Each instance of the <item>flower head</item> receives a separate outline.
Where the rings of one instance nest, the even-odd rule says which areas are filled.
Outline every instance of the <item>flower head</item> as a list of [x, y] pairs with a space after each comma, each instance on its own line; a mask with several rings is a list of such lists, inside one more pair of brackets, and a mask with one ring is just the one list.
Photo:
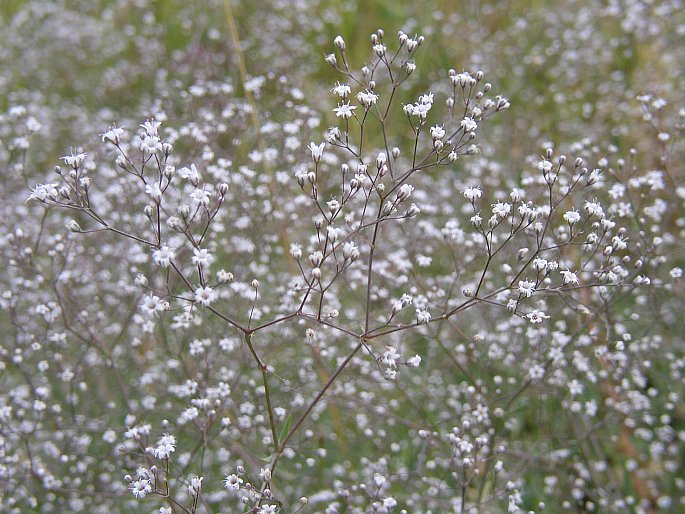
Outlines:
[[337, 117], [342, 117], [345, 119], [349, 119], [354, 115], [353, 110], [356, 109], [356, 106], [351, 106], [349, 102], [345, 102], [347, 103], [340, 104], [335, 108], [333, 110], [336, 114]]

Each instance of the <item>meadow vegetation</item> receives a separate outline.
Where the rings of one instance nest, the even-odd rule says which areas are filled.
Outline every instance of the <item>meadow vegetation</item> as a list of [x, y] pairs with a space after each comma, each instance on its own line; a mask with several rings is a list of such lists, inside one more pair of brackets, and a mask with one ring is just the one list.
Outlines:
[[285, 0], [236, 1], [124, 0], [4, 0], [0, 5], [0, 210], [0, 511], [11, 513], [469, 513], [678, 513], [685, 509], [685, 331], [683, 281], [685, 225], [685, 7], [680, 0], [418, 2]]

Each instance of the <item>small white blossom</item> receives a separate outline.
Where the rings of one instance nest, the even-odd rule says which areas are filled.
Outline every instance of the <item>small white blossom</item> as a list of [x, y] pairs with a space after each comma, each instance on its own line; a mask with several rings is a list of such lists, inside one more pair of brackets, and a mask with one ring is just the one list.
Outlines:
[[571, 225], [572, 225], [578, 222], [581, 218], [580, 214], [576, 211], [574, 210], [570, 210], [572, 211], [567, 211], [563, 216], [564, 220], [565, 220]]
[[354, 115], [353, 110], [356, 109], [356, 106], [351, 106], [349, 102], [345, 102], [347, 103], [340, 104], [335, 108], [333, 110], [337, 117], [341, 117], [344, 119], [349, 119]]
[[469, 117], [464, 117], [460, 123], [460, 125], [464, 130], [464, 132], [470, 132], [474, 131], [477, 127], [477, 123], [476, 122], [473, 118]]
[[563, 276], [563, 283], [566, 285], [570, 285], [568, 284], [574, 285], [579, 284], [579, 280], [577, 275], [569, 270], [562, 270], [561, 273]]
[[311, 153], [312, 158], [315, 163], [320, 162], [323, 152], [325, 145], [325, 141], [317, 145], [313, 142], [311, 142], [308, 147]]
[[535, 291], [536, 283], [532, 281], [526, 280], [522, 280], [524, 281], [519, 281], [518, 286], [518, 293], [526, 297], [530, 298]]
[[171, 260], [175, 258], [175, 254], [173, 250], [166, 245], [163, 245], [160, 249], [153, 251], [153, 262], [157, 265], [164, 267], [170, 267]]
[[200, 287], [195, 290], [194, 295], [195, 301], [205, 306], [210, 305], [216, 298], [216, 294], [213, 289], [207, 286], [203, 286], [205, 287]]
[[348, 84], [344, 84], [336, 83], [336, 84], [331, 90], [333, 93], [339, 96], [344, 99], [350, 94], [351, 94], [351, 89], [349, 85]]
[[482, 191], [479, 186], [475, 186], [477, 187], [466, 187], [462, 192], [465, 198], [470, 201], [473, 201], [480, 198], [482, 195]]
[[129, 489], [134, 496], [141, 499], [145, 497], [147, 494], [151, 493], [152, 489], [150, 482], [150, 480], [144, 479], [134, 481], [130, 486]]
[[356, 95], [357, 99], [363, 106], [367, 108], [371, 106], [376, 104], [379, 98], [377, 94], [373, 92], [367, 91], [360, 92]]
[[243, 480], [236, 474], [232, 474], [225, 477], [225, 489], [237, 491], [240, 489], [241, 484], [243, 484]]

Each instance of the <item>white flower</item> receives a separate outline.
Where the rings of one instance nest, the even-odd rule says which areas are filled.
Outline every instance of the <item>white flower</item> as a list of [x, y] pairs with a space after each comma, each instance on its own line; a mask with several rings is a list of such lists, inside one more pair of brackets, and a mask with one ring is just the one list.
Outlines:
[[473, 118], [469, 117], [464, 117], [460, 123], [460, 125], [464, 130], [464, 132], [470, 132], [476, 129], [477, 128], [477, 124], [475, 120]]
[[378, 99], [378, 95], [374, 93], [367, 90], [360, 92], [356, 95], [357, 99], [363, 106], [368, 108], [372, 105], [376, 104]]
[[407, 365], [414, 367], [418, 367], [419, 366], [421, 361], [421, 357], [419, 355], [415, 355], [407, 360]]
[[528, 373], [531, 380], [536, 381], [541, 380], [544, 376], [545, 370], [541, 365], [537, 364], [530, 368]]
[[348, 241], [343, 244], [343, 256], [345, 260], [349, 260], [353, 262], [359, 257], [360, 253], [354, 242]]
[[45, 184], [38, 184], [32, 189], [27, 201], [35, 200], [40, 201], [52, 200], [56, 200], [59, 194], [57, 188], [58, 184], [54, 183], [49, 183]]
[[603, 210], [601, 206], [598, 202], [594, 202], [586, 201], [584, 205], [584, 209], [589, 216], [596, 216], [600, 218], [604, 218], [604, 214]]
[[225, 489], [232, 490], [236, 491], [240, 489], [240, 485], [243, 484], [243, 480], [236, 474], [232, 474], [225, 477]]
[[203, 190], [205, 189], [195, 188], [189, 195], [192, 204], [196, 206], [201, 205], [208, 206], [210, 201], [210, 195], [209, 191]]
[[149, 480], [145, 479], [141, 479], [133, 482], [129, 488], [132, 494], [137, 498], [143, 498], [152, 491], [152, 488]]
[[208, 267], [214, 262], [215, 258], [207, 249], [194, 248], [194, 254], [192, 258], [192, 262], [194, 265], [198, 265], [204, 268]]
[[151, 316], [157, 313], [157, 312], [167, 310], [168, 306], [168, 302], [163, 302], [158, 296], [148, 295], [143, 300], [140, 306], [141, 310], [145, 313]]
[[341, 139], [341, 133], [339, 128], [337, 127], [332, 127], [325, 131], [324, 136], [327, 142], [332, 144]]
[[397, 504], [397, 502], [395, 498], [391, 497], [386, 497], [388, 498], [383, 499], [383, 507], [386, 509], [390, 509], [394, 508]]
[[159, 137], [147, 135], [143, 135], [140, 145], [140, 149], [143, 151], [151, 154], [162, 150], [162, 145], [161, 141]]
[[177, 171], [181, 178], [188, 180], [193, 184], [198, 184], [201, 178], [201, 176], [195, 164], [191, 164], [190, 167], [184, 167]]
[[419, 324], [425, 324], [429, 323], [431, 319], [431, 315], [427, 310], [423, 309], [418, 309], [416, 310], [417, 322]]
[[349, 85], [345, 84], [336, 83], [336, 85], [330, 90], [334, 93], [344, 99], [351, 93], [351, 89]]
[[163, 194], [158, 183], [154, 182], [145, 186], [145, 191], [156, 203], [160, 203]]
[[153, 262], [158, 265], [164, 267], [170, 267], [171, 260], [175, 258], [175, 254], [173, 250], [166, 245], [163, 245], [160, 249], [153, 251]]
[[210, 305], [216, 298], [216, 294], [211, 287], [206, 286], [204, 287], [200, 287], [196, 289], [194, 295], [195, 301], [205, 306]]
[[161, 122], [153, 120], [147, 120], [145, 123], [140, 125], [145, 131], [145, 134], [152, 137], [158, 137], [158, 129], [161, 124]]
[[124, 133], [124, 129], [113, 126], [106, 132], [101, 134], [102, 142], [106, 142], [108, 141], [115, 145], [118, 145], [121, 139], [121, 137]]
[[530, 298], [535, 291], [535, 282], [526, 280], [520, 281], [519, 282], [518, 292], [528, 298]]
[[408, 184], [403, 184], [400, 188], [397, 194], [397, 201], [400, 202], [406, 200], [410, 196], [414, 189], [414, 187]]
[[337, 35], [334, 40], [334, 44], [340, 51], [344, 51], [346, 47], [346, 46], [345, 42], [341, 35]]
[[498, 202], [492, 205], [492, 210], [494, 214], [502, 218], [507, 216], [511, 210], [511, 205], [507, 203]]
[[202, 485], [202, 481], [204, 477], [195, 476], [191, 480], [188, 490], [191, 495], [196, 496], [200, 493]]
[[411, 112], [409, 113], [418, 117], [423, 120], [427, 118], [427, 115], [433, 105], [429, 103], [418, 103], [411, 107]]
[[443, 127], [437, 125], [432, 127], [431, 127], [430, 131], [432, 139], [440, 139], [445, 136], [445, 131]]
[[526, 316], [531, 323], [536, 324], [542, 323], [545, 319], [549, 319], [549, 316], [544, 313], [544, 312], [536, 310], [535, 310], [531, 312]]
[[581, 394], [584, 388], [583, 384], [577, 380], [576, 381], [575, 379], [568, 383], [568, 385], [569, 391], [572, 396], [575, 396]]
[[538, 170], [539, 170], [545, 174], [549, 173], [551, 171], [552, 167], [553, 166], [551, 162], [545, 159], [541, 161], [537, 164]]
[[171, 454], [175, 451], [175, 437], [167, 434], [165, 434], [158, 442], [154, 450], [154, 454], [155, 458], [162, 459], [168, 459]]
[[426, 93], [428, 94], [421, 95], [419, 98], [419, 103], [422, 104], [427, 105], [431, 105], [434, 101], [434, 97], [433, 93]]
[[474, 200], [479, 198], [482, 196], [482, 192], [479, 186], [475, 186], [477, 187], [466, 187], [463, 191], [463, 193], [464, 197], [470, 201], [474, 201]]
[[349, 119], [354, 115], [353, 110], [356, 109], [356, 106], [351, 106], [349, 102], [345, 102], [347, 103], [340, 104], [335, 108], [333, 110], [336, 114], [337, 117], [342, 117], [345, 119]]
[[60, 157], [66, 164], [75, 169], [79, 167], [83, 160], [85, 159], [86, 155], [85, 153], [80, 153], [76, 154], [72, 154], [67, 156]]
[[314, 142], [310, 142], [308, 147], [311, 153], [312, 158], [316, 164], [319, 162], [323, 154], [323, 152], [325, 145], [325, 141], [318, 145], [317, 146]]
[[563, 216], [564, 220], [565, 220], [571, 225], [572, 225], [578, 222], [581, 218], [580, 214], [576, 211], [574, 210], [570, 210], [572, 211], [567, 211]]
[[290, 253], [293, 258], [297, 260], [301, 258], [302, 254], [302, 248], [300, 244], [296, 243], [292, 243], [290, 246]]
[[563, 276], [563, 283], [566, 284], [579, 284], [579, 280], [577, 275], [569, 270], [562, 270], [561, 273]]

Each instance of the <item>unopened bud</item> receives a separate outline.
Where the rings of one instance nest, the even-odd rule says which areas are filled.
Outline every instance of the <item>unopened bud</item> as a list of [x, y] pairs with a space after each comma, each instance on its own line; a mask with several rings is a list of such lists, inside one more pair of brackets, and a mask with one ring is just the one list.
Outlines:
[[334, 67], [337, 66], [337, 60], [335, 55], [333, 54], [329, 54], [325, 56], [325, 61], [330, 65]]

